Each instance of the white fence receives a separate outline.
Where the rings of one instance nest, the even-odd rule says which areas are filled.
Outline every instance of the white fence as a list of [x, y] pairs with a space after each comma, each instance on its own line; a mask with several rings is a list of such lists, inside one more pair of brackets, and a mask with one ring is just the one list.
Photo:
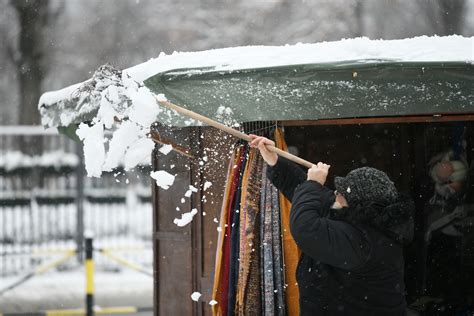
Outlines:
[[[80, 145], [54, 131], [35, 126], [2, 126], [0, 130], [0, 276], [25, 273], [34, 269], [63, 252], [73, 249], [81, 252], [84, 233], [87, 229], [94, 233], [96, 247], [100, 248], [117, 249], [122, 257], [152, 269], [152, 217], [151, 194], [148, 174], [150, 167], [142, 167], [133, 172], [125, 174], [122, 170], [118, 169], [106, 174], [100, 179], [85, 178]], [[118, 265], [98, 256], [96, 261], [99, 268], [117, 269]], [[65, 268], [69, 264], [77, 264], [73, 261], [61, 266]], [[24, 146], [34, 146], [25, 150]]]

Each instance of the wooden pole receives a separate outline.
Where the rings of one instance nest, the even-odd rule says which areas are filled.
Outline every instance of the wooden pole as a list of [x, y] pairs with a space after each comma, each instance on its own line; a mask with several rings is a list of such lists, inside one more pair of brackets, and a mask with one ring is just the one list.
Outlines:
[[171, 145], [173, 150], [177, 152], [190, 158], [194, 158], [194, 156], [190, 154], [190, 151], [185, 148], [174, 143], [168, 140], [162, 139], [160, 135], [155, 131], [151, 131], [149, 137], [156, 143], [164, 145]]
[[[242, 139], [249, 142], [253, 139], [250, 136], [244, 133], [225, 125], [199, 114], [174, 104], [168, 101], [159, 100], [159, 99], [155, 97], [158, 103], [163, 106], [176, 111], [177, 112], [186, 116], [202, 122], [210, 126], [217, 128], [234, 136]], [[308, 168], [312, 167], [313, 163], [296, 156], [273, 146], [266, 145], [267, 149], [272, 152], [276, 153], [276, 154], [285, 158], [301, 165]]]

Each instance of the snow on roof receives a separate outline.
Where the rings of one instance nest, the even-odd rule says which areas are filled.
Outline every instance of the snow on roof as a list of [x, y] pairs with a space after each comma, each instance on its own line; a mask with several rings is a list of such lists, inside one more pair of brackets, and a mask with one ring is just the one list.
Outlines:
[[371, 61], [378, 60], [388, 60], [410, 62], [457, 61], [474, 62], [473, 49], [474, 37], [466, 38], [461, 36], [433, 37], [424, 36], [410, 39], [394, 40], [371, 40], [367, 38], [345, 39], [339, 41], [279, 46], [252, 46], [218, 49], [187, 53], [174, 53], [170, 55], [161, 55], [157, 58], [127, 69], [127, 73], [137, 81], [143, 81], [158, 73], [173, 69], [188, 68], [211, 67], [222, 71], [271, 67], [287, 65], [330, 63], [346, 61], [367, 60]]
[[[460, 62], [472, 64], [474, 60], [473, 53], [474, 37], [448, 36], [450, 37], [419, 37], [411, 39], [385, 41], [362, 38], [312, 44], [303, 44], [280, 46], [253, 46], [219, 49], [189, 53], [175, 53], [168, 55], [162, 53], [159, 57], [123, 71], [118, 70], [108, 65], [101, 66], [91, 79], [58, 91], [44, 93], [39, 101], [39, 107], [42, 117], [42, 123], [46, 126], [68, 126], [72, 124], [79, 124], [76, 134], [84, 143], [86, 169], [89, 176], [100, 176], [103, 171], [111, 170], [125, 159], [126, 169], [131, 169], [145, 157], [150, 157], [154, 144], [147, 136], [152, 123], [156, 121], [170, 125], [175, 125], [173, 113], [158, 106], [153, 93], [144, 84], [145, 80], [158, 74], [173, 70], [183, 70], [189, 74], [196, 72], [198, 67], [207, 71], [230, 71], [310, 64], [334, 64], [344, 62], [360, 64], [383, 62]], [[232, 114], [232, 110], [219, 107], [214, 118], [221, 121], [220, 114]], [[104, 135], [105, 130], [113, 130], [113, 137], [107, 140]], [[183, 124], [188, 125], [198, 123], [186, 120]]]
[[[287, 65], [331, 63], [349, 61], [372, 62], [376, 61], [415, 62], [444, 62], [453, 61], [474, 63], [474, 37], [469, 38], [454, 35], [443, 37], [434, 36], [432, 37], [424, 36], [407, 39], [393, 40], [371, 40], [365, 37], [352, 39], [344, 39], [339, 41], [279, 46], [250, 46], [208, 50], [197, 52], [175, 52], [169, 55], [161, 53], [158, 57], [125, 70], [128, 75], [137, 82], [141, 82], [159, 73], [177, 69], [210, 67], [216, 70], [229, 71], [247, 69], [273, 67]], [[49, 92], [42, 95], [38, 106], [51, 105], [61, 100], [70, 98], [72, 93], [82, 84], [76, 84], [57, 91]]]

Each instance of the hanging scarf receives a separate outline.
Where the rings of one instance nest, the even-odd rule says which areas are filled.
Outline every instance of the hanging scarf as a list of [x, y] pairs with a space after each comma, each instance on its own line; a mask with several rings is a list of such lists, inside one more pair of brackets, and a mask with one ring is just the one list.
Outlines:
[[[282, 235], [284, 266], [285, 271], [284, 275], [285, 288], [285, 297], [287, 312], [287, 316], [295, 316], [299, 315], [299, 291], [296, 279], [296, 270], [299, 259], [301, 253], [294, 240], [290, 232], [290, 227], [289, 229], [291, 203], [280, 192], [279, 197]], [[278, 128], [275, 132], [275, 137], [276, 147], [285, 151], [288, 151], [282, 130]]]
[[218, 303], [212, 306], [213, 315], [220, 316], [226, 314], [226, 310], [223, 309], [222, 302], [226, 303], [228, 296], [227, 294], [228, 282], [224, 283], [223, 280], [224, 275], [228, 270], [223, 267], [225, 256], [224, 258], [226, 226], [228, 219], [228, 213], [229, 205], [231, 205], [231, 199], [234, 195], [233, 188], [235, 189], [234, 182], [238, 180], [239, 171], [236, 167], [241, 159], [241, 154], [244, 146], [237, 146], [234, 150], [233, 154], [228, 167], [226, 187], [224, 194], [220, 217], [220, 221], [218, 233], [218, 238], [216, 251], [216, 255], [214, 279], [212, 299], [218, 302]]
[[284, 272], [282, 248], [281, 227], [279, 197], [277, 188], [270, 183], [270, 187], [272, 210], [272, 235], [273, 257], [274, 288], [276, 307], [275, 305], [276, 311], [275, 315], [285, 315], [286, 309], [284, 296]]
[[241, 206], [241, 200], [242, 186], [243, 174], [245, 171], [246, 162], [247, 158], [247, 147], [244, 155], [242, 155], [242, 167], [239, 174], [239, 181], [233, 207], [233, 216], [231, 225], [229, 226], [230, 230], [230, 253], [229, 276], [228, 302], [227, 311], [227, 315], [230, 316], [234, 315], [235, 303], [235, 299], [237, 288], [238, 275], [239, 267], [239, 246], [240, 218], [239, 214]]
[[261, 260], [262, 282], [261, 286], [262, 300], [262, 315], [275, 315], [275, 302], [274, 298], [275, 296], [273, 255], [274, 257], [273, 248], [273, 212], [271, 184], [267, 178], [266, 173], [267, 166], [265, 163], [262, 172], [261, 206], [261, 253]]
[[[286, 315], [299, 315], [298, 291], [295, 276], [296, 267], [300, 253], [290, 233], [289, 226], [289, 214], [291, 205], [277, 190], [266, 177], [266, 166], [257, 150], [252, 148], [248, 153], [245, 145], [236, 146], [227, 174], [227, 180], [221, 212], [216, 257], [216, 263], [213, 292], [213, 297], [218, 303], [212, 307], [213, 315]], [[276, 130], [275, 135], [277, 146], [285, 151], [286, 147], [281, 130]]]
[[260, 251], [259, 247], [260, 243], [259, 210], [261, 180], [262, 160], [256, 149], [251, 149], [248, 157], [247, 164], [242, 183], [242, 191], [240, 217], [240, 225], [239, 274], [235, 309], [236, 315], [261, 315], [260, 285]]
[[278, 191], [266, 177], [266, 170], [267, 166], [265, 163], [262, 173], [261, 206], [261, 234], [262, 238], [261, 251], [262, 249], [261, 258], [262, 282], [261, 286], [262, 300], [262, 315], [285, 315], [284, 291], [283, 276], [284, 272], [283, 267], [282, 248], [281, 240], [279, 198]]

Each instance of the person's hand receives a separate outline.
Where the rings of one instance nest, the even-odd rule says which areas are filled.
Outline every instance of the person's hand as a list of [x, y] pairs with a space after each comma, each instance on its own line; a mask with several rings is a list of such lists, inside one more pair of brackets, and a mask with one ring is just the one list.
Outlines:
[[330, 166], [330, 165], [320, 162], [319, 161], [317, 165], [313, 165], [308, 171], [307, 176], [307, 180], [310, 180], [315, 181], [323, 185], [325, 184]]
[[266, 145], [273, 146], [275, 146], [275, 143], [267, 138], [251, 134], [249, 136], [253, 139], [250, 143], [250, 147], [254, 148], [258, 148], [263, 158], [268, 165], [273, 166], [275, 165], [278, 159], [278, 155], [276, 153], [269, 151], [266, 147]]

